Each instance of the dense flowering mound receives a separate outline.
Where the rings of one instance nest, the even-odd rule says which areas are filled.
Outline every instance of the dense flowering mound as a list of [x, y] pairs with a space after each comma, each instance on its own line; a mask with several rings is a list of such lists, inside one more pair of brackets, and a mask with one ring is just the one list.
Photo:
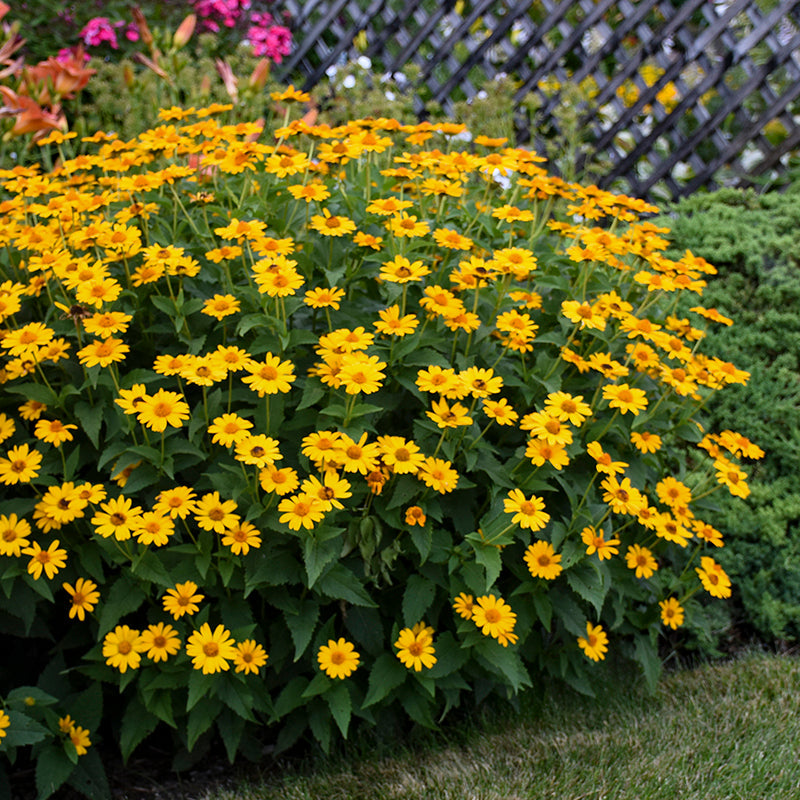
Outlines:
[[[20, 168], [2, 171], [2, 372], [0, 548], [4, 636], [30, 637], [53, 653], [40, 685], [9, 693], [0, 721], [4, 750], [31, 743], [55, 785], [86, 770], [106, 684], [106, 707], [122, 697], [124, 712], [106, 722], [126, 756], [162, 721], [189, 751], [218, 733], [233, 758], [251, 722], [273, 723], [282, 748], [309, 730], [325, 747], [357, 717], [372, 724], [397, 707], [426, 726], [467, 697], [506, 694], [549, 674], [591, 691], [593, 664], [614, 649], [639, 659], [651, 681], [658, 674], [657, 633], [692, 621], [698, 589], [725, 598], [731, 584], [711, 554], [724, 543], [707, 496], [719, 488], [748, 495], [740, 457], [759, 457], [760, 449], [734, 432], [705, 433], [695, 417], [710, 394], [748, 374], [702, 350], [705, 326], [731, 322], [696, 303], [690, 319], [673, 316], [681, 293], [700, 293], [712, 266], [688, 252], [677, 262], [663, 257], [664, 231], [638, 217], [655, 209], [645, 203], [548, 177], [536, 155], [481, 136], [465, 151], [460, 126], [361, 120], [336, 129], [287, 123], [267, 145], [257, 124], [223, 125], [211, 109], [163, 111], [164, 124], [127, 143], [98, 132], [95, 154], [69, 157], [67, 136], [53, 134], [63, 158], [52, 173]], [[301, 95], [290, 89], [278, 99], [288, 104]]]

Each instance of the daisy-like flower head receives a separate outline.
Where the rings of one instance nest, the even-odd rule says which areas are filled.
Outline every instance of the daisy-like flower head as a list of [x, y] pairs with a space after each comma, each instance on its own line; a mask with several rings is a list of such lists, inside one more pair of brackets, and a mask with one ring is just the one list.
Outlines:
[[312, 308], [332, 308], [337, 311], [340, 307], [340, 301], [345, 297], [345, 292], [342, 288], [334, 287], [328, 288], [320, 287], [305, 292], [304, 303]]
[[196, 503], [194, 518], [198, 526], [204, 530], [210, 530], [221, 534], [238, 523], [240, 518], [235, 512], [238, 507], [236, 502], [232, 500], [222, 500], [219, 493], [215, 491], [203, 495]]
[[174, 532], [174, 523], [171, 517], [158, 511], [144, 512], [135, 522], [135, 531], [138, 543], [148, 546], [152, 545], [158, 547], [166, 545]]
[[6, 454], [6, 458], [0, 458], [0, 483], [7, 485], [15, 485], [19, 483], [29, 483], [38, 475], [42, 459], [42, 454], [35, 450], [30, 450], [27, 442], [10, 449]]
[[398, 254], [394, 259], [383, 263], [379, 275], [380, 279], [391, 283], [404, 284], [411, 282], [420, 280], [431, 272], [430, 268], [425, 265], [420, 260], [412, 262], [408, 259]]
[[222, 540], [222, 544], [230, 548], [235, 555], [246, 555], [251, 548], [258, 549], [261, 545], [261, 534], [259, 530], [249, 522], [240, 522], [225, 531]]
[[106, 367], [117, 362], [123, 361], [131, 348], [120, 339], [109, 337], [94, 341], [77, 351], [78, 358], [81, 364], [87, 367], [99, 366]]
[[140, 634], [139, 630], [133, 629], [126, 625], [119, 625], [106, 635], [103, 642], [102, 653], [106, 660], [106, 664], [117, 669], [123, 674], [129, 669], [137, 669], [140, 665], [142, 652], [146, 649], [146, 645]]
[[459, 478], [458, 472], [452, 468], [451, 462], [439, 458], [428, 457], [418, 471], [417, 476], [420, 480], [435, 491], [441, 494], [449, 493], [455, 489]]
[[418, 318], [413, 314], [409, 314], [401, 315], [399, 306], [395, 304], [383, 310], [379, 311], [380, 320], [373, 323], [378, 332], [384, 335], [391, 335], [399, 337], [406, 336], [413, 333], [419, 324]]
[[233, 658], [236, 672], [243, 672], [246, 674], [258, 674], [260, 668], [265, 665], [269, 656], [264, 649], [262, 645], [251, 639], [248, 639], [236, 644], [236, 651]]
[[731, 582], [728, 576], [722, 567], [711, 557], [701, 557], [701, 566], [695, 569], [700, 579], [704, 589], [713, 597], [720, 598], [727, 598], [731, 596]]
[[327, 208], [323, 208], [322, 215], [312, 215], [309, 227], [324, 236], [330, 236], [337, 237], [346, 235], [356, 230], [356, 224], [350, 219], [346, 217], [333, 215]]
[[658, 568], [658, 564], [650, 550], [635, 543], [627, 549], [626, 556], [626, 562], [629, 569], [635, 570], [635, 574], [637, 578], [649, 578]]
[[578, 637], [578, 645], [584, 652], [587, 657], [596, 662], [605, 659], [605, 654], [608, 650], [608, 636], [600, 625], [594, 626], [589, 622], [587, 622], [587, 632], [586, 637]]
[[385, 374], [382, 370], [387, 366], [386, 362], [381, 361], [378, 356], [367, 356], [359, 352], [342, 355], [341, 368], [339, 372], [339, 378], [347, 394], [371, 394], [377, 392], [381, 387]]
[[421, 671], [423, 667], [430, 668], [436, 663], [435, 650], [432, 637], [432, 630], [420, 622], [415, 628], [404, 628], [399, 632], [399, 636], [394, 645], [398, 650], [397, 657], [408, 669], [413, 669], [417, 672]]
[[97, 585], [93, 581], [82, 578], [78, 578], [74, 585], [64, 582], [61, 587], [71, 596], [71, 605], [69, 611], [69, 618], [73, 618], [77, 616], [78, 620], [84, 621], [86, 612], [91, 613], [98, 601], [100, 596]]
[[173, 519], [177, 517], [184, 519], [196, 509], [194, 498], [196, 497], [194, 490], [186, 486], [176, 486], [171, 489], [161, 490], [153, 507], [153, 509], [163, 515], [168, 515]]
[[517, 616], [506, 601], [499, 597], [491, 595], [478, 597], [472, 609], [472, 620], [483, 634], [496, 638], [504, 647], [510, 642], [516, 641], [516, 637], [513, 632]]
[[494, 420], [498, 425], [505, 426], [513, 425], [518, 419], [519, 415], [508, 402], [505, 398], [495, 401], [487, 398], [483, 400], [483, 408], [484, 412], [489, 418]]
[[108, 538], [112, 536], [118, 541], [124, 541], [130, 538], [136, 527], [137, 520], [143, 514], [140, 506], [133, 506], [133, 500], [121, 495], [101, 504], [100, 509], [91, 519], [91, 523], [95, 528], [95, 532], [103, 538]]
[[662, 623], [674, 630], [681, 626], [684, 621], [684, 609], [675, 597], [671, 597], [666, 600], [659, 602]]
[[72, 430], [77, 430], [77, 425], [63, 423], [59, 420], [39, 420], [36, 425], [34, 431], [34, 435], [36, 438], [58, 447], [65, 442], [73, 440]]
[[631, 387], [626, 383], [618, 385], [612, 385], [604, 386], [602, 391], [604, 399], [608, 400], [610, 408], [619, 409], [622, 414], [631, 413], [635, 416], [647, 407], [648, 403], [645, 391], [634, 387]]
[[148, 658], [155, 662], [167, 661], [168, 657], [180, 651], [181, 641], [177, 631], [168, 623], [150, 624], [141, 634], [141, 639], [144, 646], [143, 650]]
[[606, 540], [602, 530], [598, 533], [593, 526], [587, 526], [582, 530], [581, 535], [583, 543], [587, 546], [587, 555], [596, 554], [601, 561], [608, 559], [619, 552], [618, 547], [620, 540], [615, 538]]
[[47, 549], [43, 549], [36, 541], [32, 542], [31, 546], [23, 549], [22, 553], [31, 557], [27, 570], [35, 580], [39, 579], [43, 572], [48, 580], [52, 579], [58, 571], [66, 565], [67, 557], [67, 550], [58, 547], [60, 543], [58, 539], [54, 539], [50, 544]]
[[537, 540], [526, 549], [524, 559], [532, 576], [536, 578], [541, 578], [547, 580], [553, 580], [559, 576], [564, 568], [560, 565], [561, 555], [556, 553], [551, 543], [543, 540]]
[[301, 527], [310, 531], [324, 516], [324, 505], [316, 496], [301, 493], [296, 495], [282, 499], [278, 506], [278, 511], [282, 512], [279, 521], [288, 525], [291, 530], [300, 530]]
[[262, 434], [248, 436], [239, 440], [235, 445], [235, 459], [243, 463], [261, 468], [273, 464], [283, 458], [279, 450], [279, 444], [277, 440]]
[[226, 628], [220, 624], [212, 631], [209, 623], [205, 623], [190, 635], [186, 643], [186, 653], [192, 660], [194, 669], [201, 670], [203, 674], [212, 674], [230, 669], [229, 661], [234, 660], [237, 651], [235, 646], [235, 642]]
[[471, 425], [474, 421], [469, 415], [467, 407], [459, 403], [449, 405], [445, 399], [432, 402], [432, 411], [426, 411], [426, 415], [435, 422], [438, 427], [442, 429]]
[[397, 436], [379, 436], [377, 442], [381, 450], [381, 458], [384, 464], [396, 474], [415, 474], [425, 461], [425, 456], [414, 442]]
[[473, 615], [474, 603], [474, 599], [472, 595], [461, 592], [455, 599], [453, 605], [454, 610], [463, 618], [467, 620], [471, 620]]
[[288, 494], [296, 490], [299, 484], [299, 479], [296, 471], [290, 467], [278, 468], [274, 464], [268, 466], [260, 471], [259, 476], [260, 485], [266, 492], [273, 492], [281, 496]]
[[322, 481], [313, 475], [302, 482], [301, 493], [317, 498], [321, 502], [323, 511], [327, 513], [334, 508], [341, 509], [345, 507], [340, 501], [352, 496], [350, 481], [340, 477], [335, 470], [326, 470], [322, 476]]
[[0, 515], [0, 555], [15, 557], [21, 557], [24, 548], [29, 547], [30, 543], [28, 538], [31, 534], [30, 524], [23, 518], [18, 518], [16, 514]]
[[326, 673], [330, 678], [341, 679], [348, 677], [355, 671], [359, 664], [360, 654], [355, 651], [353, 644], [342, 638], [336, 640], [329, 640], [327, 644], [320, 647], [317, 657], [320, 669]]
[[420, 506], [414, 505], [407, 508], [405, 512], [405, 523], [410, 526], [418, 525], [424, 528], [427, 518], [423, 510]]
[[0, 709], [0, 743], [4, 737], [7, 736], [7, 729], [10, 725], [11, 721], [9, 716], [4, 710]]
[[174, 619], [178, 619], [185, 614], [192, 615], [199, 610], [199, 603], [204, 599], [204, 595], [198, 592], [198, 585], [192, 581], [176, 584], [174, 588], [167, 589], [162, 599], [162, 603], [165, 610], [172, 615]]
[[244, 366], [248, 375], [241, 380], [261, 397], [268, 394], [286, 393], [291, 390], [291, 384], [295, 381], [294, 366], [290, 361], [284, 361], [270, 353], [266, 353], [262, 362], [252, 360]]
[[175, 392], [159, 389], [155, 394], [146, 398], [140, 403], [137, 417], [138, 421], [153, 431], [164, 432], [168, 426], [180, 428], [190, 416], [190, 410], [188, 405], [184, 400], [182, 394]]
[[226, 413], [215, 418], [207, 431], [212, 434], [212, 442], [227, 447], [234, 445], [250, 437], [249, 430], [253, 428], [253, 423], [245, 419], [234, 413]]
[[546, 526], [550, 519], [550, 515], [545, 511], [545, 505], [543, 499], [534, 495], [528, 499], [520, 489], [514, 489], [509, 492], [507, 497], [504, 501], [504, 512], [513, 514], [512, 523], [517, 524], [523, 529], [540, 530]]

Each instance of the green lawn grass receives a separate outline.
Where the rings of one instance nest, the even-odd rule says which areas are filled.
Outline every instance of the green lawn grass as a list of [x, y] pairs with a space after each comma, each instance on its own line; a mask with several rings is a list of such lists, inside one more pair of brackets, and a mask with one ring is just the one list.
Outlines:
[[649, 800], [798, 799], [800, 791], [800, 659], [752, 653], [735, 661], [667, 674], [654, 695], [624, 678], [609, 681], [595, 699], [550, 690], [542, 701], [526, 701], [518, 715], [509, 711], [489, 713], [434, 736], [426, 734], [391, 754], [385, 745], [361, 742], [347, 748], [346, 755], [285, 767], [277, 778], [275, 769], [261, 782], [209, 793], [206, 800], [317, 800], [383, 800], [387, 798], [475, 800], [601, 800]]

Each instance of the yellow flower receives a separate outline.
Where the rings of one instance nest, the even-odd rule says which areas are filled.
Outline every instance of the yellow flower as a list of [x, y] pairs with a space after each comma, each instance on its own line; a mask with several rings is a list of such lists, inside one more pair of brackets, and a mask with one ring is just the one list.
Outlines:
[[130, 538], [136, 527], [137, 520], [142, 515], [142, 509], [138, 506], [134, 507], [131, 499], [121, 495], [101, 504], [101, 510], [92, 517], [91, 523], [95, 528], [95, 532], [103, 538], [108, 538], [113, 535], [117, 541], [124, 541]]
[[146, 546], [153, 545], [157, 547], [166, 545], [174, 532], [174, 524], [171, 517], [156, 511], [149, 511], [142, 514], [135, 522], [135, 531], [138, 542]]
[[581, 535], [583, 543], [587, 545], [587, 555], [597, 554], [600, 561], [608, 559], [619, 552], [617, 546], [620, 544], [620, 540], [615, 538], [605, 540], [603, 531], [597, 532], [593, 526], [587, 526], [582, 530]]
[[731, 583], [729, 578], [721, 566], [709, 557], [701, 557], [701, 567], [695, 569], [702, 583], [703, 587], [711, 596], [719, 598], [727, 598], [731, 596]]
[[608, 649], [608, 637], [601, 625], [593, 626], [587, 621], [587, 633], [586, 637], [578, 637], [578, 644], [588, 658], [595, 661], [603, 660]]
[[278, 511], [282, 513], [278, 521], [288, 524], [291, 530], [298, 530], [302, 527], [307, 530], [311, 530], [324, 516], [324, 508], [322, 502], [316, 497], [302, 493], [281, 500], [278, 506]]
[[512, 632], [516, 622], [517, 615], [503, 599], [490, 594], [491, 595], [478, 597], [472, 609], [472, 620], [484, 635], [488, 635], [498, 639], [501, 645], [506, 646], [509, 642], [515, 643], [518, 637]]
[[176, 392], [159, 389], [154, 395], [146, 397], [138, 406], [137, 420], [148, 428], [156, 432], [164, 432], [168, 425], [179, 429], [190, 416], [190, 410], [188, 405], [183, 399], [183, 395]]
[[150, 659], [155, 662], [166, 661], [168, 657], [177, 653], [180, 649], [181, 643], [178, 633], [170, 624], [164, 623], [150, 624], [140, 635], [144, 646], [143, 650]]
[[42, 457], [41, 453], [35, 450], [31, 451], [26, 443], [9, 449], [6, 458], [0, 458], [0, 483], [7, 485], [14, 485], [18, 483], [28, 483], [38, 475]]
[[234, 513], [238, 507], [236, 502], [232, 500], [222, 501], [219, 492], [214, 491], [203, 495], [196, 503], [194, 514], [195, 521], [202, 530], [212, 530], [217, 533], [223, 534], [227, 529], [239, 523], [239, 516]]
[[635, 543], [627, 549], [626, 560], [628, 568], [634, 570], [637, 578], [649, 578], [658, 569], [658, 565], [650, 550]]
[[141, 661], [141, 654], [147, 647], [140, 634], [139, 630], [133, 629], [126, 625], [118, 625], [114, 630], [106, 634], [103, 643], [102, 653], [108, 665], [117, 669], [124, 674], [128, 668], [137, 670]]
[[240, 311], [240, 304], [238, 299], [230, 294], [215, 294], [213, 297], [205, 301], [201, 312], [220, 321], [225, 317]]
[[221, 623], [212, 631], [209, 623], [204, 623], [199, 630], [194, 631], [188, 638], [185, 649], [187, 654], [192, 660], [194, 669], [201, 670], [203, 674], [212, 674], [230, 669], [229, 661], [234, 659], [237, 652], [234, 641], [227, 629]]
[[176, 584], [174, 588], [168, 589], [162, 599], [164, 609], [173, 616], [176, 620], [185, 614], [192, 615], [199, 610], [199, 603], [204, 599], [204, 595], [199, 593], [197, 585], [192, 581], [187, 581], [183, 583]]
[[631, 387], [626, 383], [618, 385], [612, 385], [603, 387], [603, 397], [609, 401], [609, 407], [619, 409], [622, 414], [631, 413], [635, 416], [647, 407], [647, 400], [645, 391], [637, 388]]
[[684, 623], [684, 610], [676, 598], [671, 597], [666, 600], [659, 602], [661, 613], [662, 624], [675, 630]]
[[526, 549], [524, 559], [532, 576], [549, 580], [553, 580], [559, 576], [564, 568], [560, 565], [561, 555], [556, 553], [551, 543], [543, 540], [537, 540]]
[[406, 509], [405, 516], [405, 523], [410, 526], [419, 525], [423, 528], [426, 523], [426, 515], [421, 507], [414, 505]]
[[181, 519], [185, 519], [189, 513], [193, 513], [196, 507], [194, 499], [196, 494], [191, 488], [184, 486], [177, 486], [171, 489], [161, 491], [157, 497], [157, 501], [154, 505], [154, 510], [162, 514], [168, 515], [172, 518], [180, 517]]
[[80, 363], [87, 367], [98, 366], [105, 367], [117, 362], [124, 360], [130, 349], [123, 341], [112, 337], [108, 337], [93, 342], [80, 349], [77, 353]]
[[73, 618], [77, 616], [79, 620], [84, 621], [86, 612], [92, 612], [100, 596], [97, 585], [93, 581], [82, 578], [78, 578], [75, 583], [74, 587], [70, 584], [65, 582], [61, 585], [67, 593], [71, 596], [71, 606], [69, 612], [69, 617]]
[[249, 522], [241, 522], [227, 529], [223, 535], [222, 544], [229, 547], [235, 555], [246, 555], [251, 547], [255, 549], [259, 548], [261, 544], [260, 531], [253, 525]]
[[23, 554], [31, 556], [27, 570], [36, 581], [41, 577], [43, 570], [47, 579], [52, 579], [56, 573], [66, 565], [67, 551], [59, 548], [59, 539], [54, 539], [46, 550], [42, 549], [40, 545], [34, 541], [31, 546], [22, 550]]
[[236, 652], [233, 657], [236, 672], [243, 672], [246, 674], [258, 674], [259, 669], [266, 664], [268, 656], [263, 647], [252, 639], [248, 639], [241, 642], [236, 645]]
[[283, 361], [278, 357], [266, 352], [263, 362], [252, 360], [245, 364], [245, 369], [249, 374], [241, 380], [261, 397], [269, 394], [286, 393], [291, 390], [291, 385], [296, 379], [294, 372], [294, 365], [289, 361]]
[[354, 650], [353, 644], [340, 637], [337, 641], [329, 640], [327, 644], [320, 647], [317, 658], [321, 670], [325, 672], [330, 678], [344, 679], [352, 674], [358, 666], [360, 654]]
[[394, 645], [398, 649], [397, 658], [409, 669], [413, 668], [416, 672], [420, 672], [422, 667], [431, 668], [436, 662], [431, 629], [426, 627], [422, 622], [413, 628], [404, 628], [399, 632], [399, 636]]
[[380, 320], [373, 323], [374, 327], [381, 333], [385, 335], [392, 335], [400, 337], [412, 334], [419, 324], [418, 318], [413, 314], [400, 315], [400, 306], [396, 304], [378, 312]]
[[543, 499], [534, 495], [528, 499], [520, 489], [512, 489], [504, 500], [504, 512], [513, 514], [512, 523], [517, 524], [523, 529], [540, 530], [546, 526], [550, 519], [550, 515], [544, 511], [545, 505]]
[[34, 435], [39, 439], [58, 447], [63, 443], [67, 441], [72, 441], [73, 437], [70, 430], [77, 430], [77, 425], [71, 424], [65, 424], [58, 420], [39, 420], [36, 425], [34, 431]]
[[279, 445], [278, 441], [262, 434], [250, 435], [241, 439], [235, 444], [235, 459], [243, 463], [263, 468], [283, 458], [278, 449]]
[[347, 217], [331, 215], [329, 210], [325, 208], [322, 216], [313, 214], [309, 227], [322, 235], [338, 237], [351, 233], [356, 229], [355, 223]]
[[266, 468], [261, 470], [259, 474], [260, 485], [265, 491], [277, 493], [280, 496], [293, 492], [299, 485], [299, 479], [296, 471], [289, 467], [279, 469], [274, 465], [268, 465]]
[[470, 620], [472, 619], [474, 606], [474, 599], [472, 595], [462, 592], [454, 599], [453, 607], [460, 616], [465, 619]]
[[7, 736], [7, 729], [10, 725], [10, 717], [4, 710], [0, 709], [0, 741]]
[[16, 514], [7, 515], [0, 515], [0, 555], [18, 557], [22, 556], [23, 548], [26, 548], [31, 544], [28, 538], [31, 534], [31, 528], [29, 523], [23, 518], [18, 519]]

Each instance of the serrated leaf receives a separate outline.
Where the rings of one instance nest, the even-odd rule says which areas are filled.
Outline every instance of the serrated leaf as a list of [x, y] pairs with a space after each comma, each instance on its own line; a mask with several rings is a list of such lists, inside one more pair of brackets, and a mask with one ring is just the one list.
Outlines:
[[567, 582], [572, 590], [576, 592], [581, 598], [592, 605], [599, 617], [608, 588], [608, 583], [603, 580], [603, 573], [589, 568], [577, 568], [566, 572]]
[[37, 800], [44, 800], [49, 797], [66, 782], [75, 767], [63, 748], [60, 744], [50, 744], [45, 746], [38, 752], [36, 766], [35, 777], [37, 792]]
[[356, 605], [371, 607], [378, 607], [372, 599], [360, 581], [354, 573], [342, 564], [337, 563], [322, 576], [317, 585], [318, 590], [330, 597], [347, 601]]
[[308, 587], [312, 588], [327, 565], [338, 557], [341, 551], [341, 541], [338, 537], [321, 541], [311, 533], [303, 542], [304, 562], [308, 579]]
[[102, 422], [104, 407], [102, 403], [98, 403], [91, 405], [85, 401], [81, 401], [76, 404], [74, 411], [75, 417], [89, 438], [95, 448], [99, 448], [99, 439]]
[[158, 721], [142, 704], [140, 700], [136, 697], [131, 700], [122, 716], [122, 722], [120, 732], [120, 748], [124, 762], [126, 762], [137, 746], [157, 727]]
[[643, 671], [646, 682], [650, 691], [655, 691], [662, 671], [662, 662], [658, 655], [657, 649], [649, 636], [643, 635], [639, 635], [636, 640], [634, 656], [641, 666]]
[[307, 599], [300, 605], [297, 614], [285, 613], [285, 620], [295, 647], [294, 662], [298, 661], [305, 651], [311, 639], [319, 617], [319, 604], [312, 600]]
[[332, 715], [341, 733], [343, 738], [347, 739], [347, 734], [352, 711], [352, 703], [350, 694], [347, 683], [343, 681], [339, 681], [332, 690], [326, 693], [325, 697]]
[[100, 613], [98, 635], [103, 636], [119, 622], [122, 617], [135, 611], [139, 608], [146, 598], [144, 593], [140, 588], [127, 578], [123, 577], [115, 582], [104, 601]]
[[424, 614], [430, 607], [435, 595], [435, 585], [431, 580], [418, 575], [412, 575], [407, 579], [402, 605], [403, 618], [407, 626], [412, 626], [423, 620]]
[[363, 709], [382, 700], [405, 681], [408, 671], [396, 657], [387, 653], [383, 653], [376, 660], [369, 675], [369, 686], [367, 694], [362, 704]]

